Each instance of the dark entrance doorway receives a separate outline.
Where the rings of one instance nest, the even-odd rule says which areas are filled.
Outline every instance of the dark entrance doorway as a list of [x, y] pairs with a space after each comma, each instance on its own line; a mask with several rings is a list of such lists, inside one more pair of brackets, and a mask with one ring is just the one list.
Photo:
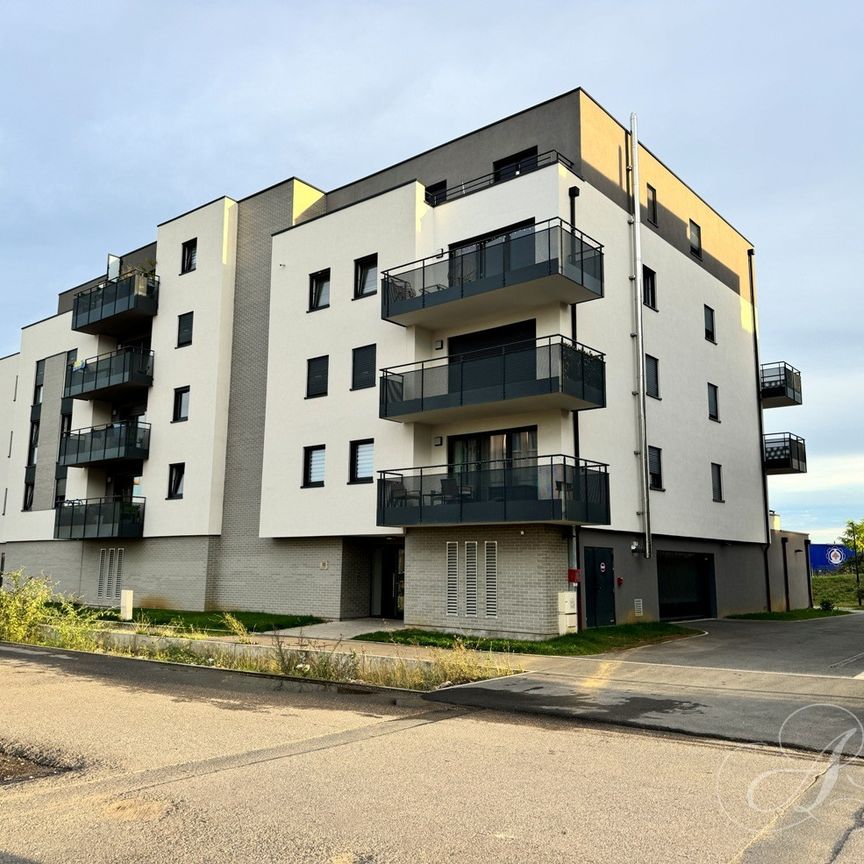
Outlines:
[[716, 604], [714, 570], [714, 558], [712, 554], [670, 551], [657, 551], [659, 610], [660, 618], [666, 620], [690, 618], [709, 618], [716, 616]]
[[586, 623], [588, 627], [610, 626], [616, 624], [615, 605], [614, 559], [612, 549], [603, 547], [585, 547], [583, 556], [584, 564]]
[[404, 546], [389, 545], [381, 547], [380, 596], [380, 616], [384, 618], [397, 619], [404, 619]]

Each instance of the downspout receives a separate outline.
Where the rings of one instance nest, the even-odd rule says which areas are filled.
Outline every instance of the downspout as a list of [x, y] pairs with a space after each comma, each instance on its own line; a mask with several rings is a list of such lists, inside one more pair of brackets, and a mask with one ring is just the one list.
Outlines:
[[790, 592], [788, 566], [787, 551], [788, 537], [781, 537], [782, 555], [783, 566], [784, 586], [785, 603], [786, 611], [789, 612], [791, 607], [790, 600]]
[[[579, 187], [573, 186], [568, 189], [569, 197], [569, 213], [571, 232], [575, 231], [576, 207], [576, 199], [580, 193]], [[579, 411], [572, 411], [572, 418], [574, 449], [574, 456], [577, 460], [580, 456]], [[575, 344], [577, 340], [577, 304], [570, 304], [571, 320], [571, 338]], [[571, 233], [571, 240], [575, 240], [575, 236]]]
[[633, 267], [630, 279], [633, 286], [633, 313], [634, 331], [630, 334], [635, 340], [637, 379], [637, 388], [634, 394], [637, 398], [638, 424], [638, 454], [640, 458], [641, 517], [643, 528], [643, 554], [646, 559], [651, 558], [652, 548], [649, 491], [649, 464], [648, 460], [645, 357], [643, 323], [643, 284], [641, 238], [641, 211], [638, 151], [637, 115], [631, 112], [630, 153], [631, 188], [633, 207], [630, 222], [632, 233]]
[[[748, 273], [752, 319], [753, 343], [758, 423], [759, 427], [759, 439], [760, 467], [763, 459], [764, 435], [763, 412], [761, 401], [761, 371], [758, 341], [754, 265], [755, 250], [751, 247], [748, 251]], [[767, 476], [761, 466], [761, 478], [763, 498], [763, 508], [765, 520], [765, 541], [763, 545], [763, 563], [767, 611], [772, 612], [769, 558], [769, 550], [771, 542], [771, 529], [768, 499]]]
[[808, 538], [805, 542], [806, 567], [808, 596], [808, 605], [811, 609], [813, 606], [812, 574], [811, 561], [811, 542]]

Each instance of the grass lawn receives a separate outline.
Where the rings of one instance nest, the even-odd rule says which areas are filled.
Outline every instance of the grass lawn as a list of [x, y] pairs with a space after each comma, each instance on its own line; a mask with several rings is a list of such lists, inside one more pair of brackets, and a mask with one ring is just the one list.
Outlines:
[[[818, 606], [823, 599], [831, 600], [835, 605], [857, 607], [858, 603], [856, 596], [856, 582], [854, 574], [839, 574], [841, 575], [813, 576], [812, 580], [813, 588], [813, 603]], [[864, 578], [862, 578], [862, 586], [864, 586]]]
[[[135, 608], [133, 614], [135, 621], [144, 618], [152, 625], [167, 625], [176, 624], [201, 630], [211, 630], [221, 632], [231, 632], [223, 621], [221, 612], [215, 611], [206, 612], [144, 608]], [[258, 612], [232, 611], [231, 614], [237, 619], [251, 632], [264, 632], [275, 629], [284, 629], [321, 623], [322, 619], [307, 615], [283, 615]], [[107, 620], [119, 620], [118, 610], [105, 610], [98, 617]]]
[[628, 624], [611, 627], [595, 628], [542, 641], [515, 640], [471, 637], [414, 629], [390, 632], [380, 631], [358, 636], [357, 640], [448, 648], [460, 641], [467, 648], [488, 651], [569, 656], [596, 654], [612, 650], [619, 650], [671, 639], [694, 635], [703, 631], [671, 624], [650, 622], [642, 624]]
[[751, 613], [726, 616], [731, 619], [792, 621], [830, 617], [841, 615], [852, 614], [844, 610], [840, 610], [836, 609], [828, 611], [817, 608], [812, 608], [787, 611]]

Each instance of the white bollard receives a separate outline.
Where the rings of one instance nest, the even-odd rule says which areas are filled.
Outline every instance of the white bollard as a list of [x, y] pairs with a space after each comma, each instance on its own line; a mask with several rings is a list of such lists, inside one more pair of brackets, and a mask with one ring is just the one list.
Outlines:
[[120, 621], [131, 621], [133, 617], [133, 597], [134, 593], [132, 589], [121, 589], [120, 608]]

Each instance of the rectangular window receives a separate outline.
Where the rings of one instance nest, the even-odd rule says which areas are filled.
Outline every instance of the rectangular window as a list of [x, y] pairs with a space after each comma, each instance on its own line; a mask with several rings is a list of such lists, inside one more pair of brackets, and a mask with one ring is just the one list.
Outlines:
[[356, 390], [368, 388], [375, 386], [376, 345], [375, 344], [352, 349], [352, 390]]
[[710, 306], [704, 305], [704, 319], [705, 339], [712, 342], [716, 342], [715, 311]]
[[701, 227], [691, 219], [689, 225], [689, 235], [690, 249], [691, 253], [698, 257], [702, 257]]
[[312, 358], [307, 361], [307, 381], [306, 398], [312, 398], [327, 395], [328, 389], [329, 355], [320, 357]]
[[33, 421], [31, 425], [28, 449], [27, 466], [32, 466], [36, 464], [38, 455], [38, 449], [40, 425], [39, 421]]
[[175, 463], [169, 465], [168, 499], [183, 499], [185, 471], [185, 463]]
[[433, 207], [441, 203], [446, 200], [447, 181], [443, 180], [433, 184], [427, 185], [425, 189], [425, 197], [426, 203]]
[[375, 295], [377, 293], [378, 279], [378, 254], [374, 254], [355, 261], [355, 274], [354, 299]]
[[309, 292], [309, 311], [314, 311], [320, 309], [328, 308], [330, 304], [330, 268], [311, 274], [310, 273]]
[[716, 502], [723, 502], [722, 477], [722, 465], [715, 463], [711, 463], [712, 490], [713, 496], [713, 500]]
[[656, 272], [647, 267], [643, 266], [643, 304], [657, 311], [656, 276]]
[[659, 399], [660, 398], [659, 377], [659, 362], [657, 358], [646, 354], [645, 357], [646, 379], [646, 395]]
[[181, 268], [181, 274], [194, 271], [197, 265], [197, 237], [187, 241], [182, 244]]
[[42, 401], [43, 385], [44, 381], [45, 359], [37, 361], [34, 383], [33, 405], [39, 405]]
[[173, 413], [172, 422], [180, 422], [187, 421], [189, 417], [189, 410], [190, 388], [189, 386], [174, 389]]
[[66, 493], [66, 489], [67, 477], [58, 477], [55, 481], [55, 492], [54, 505], [55, 509], [61, 505], [65, 501]]
[[649, 446], [648, 449], [649, 475], [649, 485], [652, 490], [663, 490], [662, 475], [662, 452], [660, 448]]
[[184, 347], [192, 344], [194, 312], [187, 312], [178, 316], [177, 342], [175, 347]]
[[350, 465], [349, 484], [373, 483], [374, 447], [374, 438], [350, 442]]
[[536, 146], [495, 161], [493, 165], [493, 176], [496, 183], [513, 178], [529, 171], [535, 170], [538, 166], [538, 151]]
[[24, 496], [22, 510], [27, 511], [32, 511], [34, 494], [35, 484], [31, 482], [25, 482], [24, 489]]
[[62, 438], [70, 434], [72, 425], [72, 413], [64, 413], [60, 415], [60, 437]]
[[708, 402], [708, 415], [711, 420], [719, 421], [719, 406], [718, 387], [710, 383], [707, 384]]
[[649, 184], [647, 186], [647, 220], [656, 226], [658, 224], [657, 213], [657, 206], [656, 191], [654, 187]]
[[318, 487], [323, 487], [325, 476], [325, 445], [317, 445], [304, 448], [303, 488]]

